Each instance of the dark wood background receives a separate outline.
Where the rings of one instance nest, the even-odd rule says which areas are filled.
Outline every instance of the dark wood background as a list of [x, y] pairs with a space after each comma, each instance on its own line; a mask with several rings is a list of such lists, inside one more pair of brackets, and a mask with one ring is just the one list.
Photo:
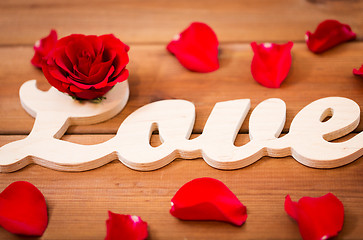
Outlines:
[[[25, 138], [30, 131], [35, 120], [21, 108], [18, 92], [21, 84], [30, 79], [37, 79], [39, 88], [45, 91], [49, 86], [42, 73], [30, 64], [34, 42], [48, 34], [51, 29], [56, 29], [60, 38], [73, 33], [102, 35], [112, 33], [130, 46], [130, 99], [124, 110], [110, 121], [90, 126], [71, 126], [63, 140], [85, 144], [99, 143], [111, 138], [128, 115], [145, 104], [164, 99], [184, 99], [195, 103], [197, 116], [193, 134], [200, 134], [214, 104], [220, 101], [247, 98], [251, 99], [252, 109], [263, 100], [274, 97], [280, 98], [287, 103], [287, 121], [283, 132], [287, 133], [292, 120], [298, 111], [311, 102], [323, 97], [334, 96], [348, 97], [363, 106], [363, 79], [352, 75], [352, 69], [363, 65], [363, 1], [355, 0], [243, 0], [208, 1], [182, 0], [176, 1], [108, 0], [104, 1], [88, 0], [34, 0], [1, 0], [0, 5], [0, 146], [15, 140]], [[294, 201], [304, 196], [318, 197], [332, 191], [343, 203], [345, 208], [344, 227], [336, 239], [361, 239], [363, 235], [363, 166], [362, 157], [349, 165], [334, 169], [326, 170], [305, 167], [290, 157], [280, 158], [265, 157], [254, 164], [240, 170], [224, 171], [211, 168], [202, 159], [188, 160], [178, 159], [162, 169], [149, 172], [133, 171], [116, 160], [98, 169], [77, 173], [61, 172], [34, 165], [28, 166], [15, 173], [0, 173], [0, 191], [14, 181], [25, 180], [31, 182], [41, 190], [47, 200], [49, 215], [49, 226], [41, 239], [104, 239], [106, 232], [107, 210], [118, 213], [138, 215], [149, 224], [149, 239], [300, 239], [298, 225], [283, 211], [284, 198], [289, 193]], [[225, 183], [247, 207], [248, 219], [242, 227], [236, 227], [226, 223], [206, 221], [180, 221], [169, 214], [170, 200], [183, 184], [198, 177], [213, 177]], [[174, 57], [166, 51], [166, 44], [193, 21], [201, 21], [210, 25], [215, 31], [220, 41], [220, 69], [212, 73], [204, 74], [190, 72], [183, 68]], [[288, 77], [279, 89], [268, 89], [255, 82], [250, 74], [250, 65], [253, 54], [250, 45], [251, 41], [284, 43], [293, 40], [292, 57], [293, 61]], [[335, 19], [350, 25], [359, 37], [356, 41], [346, 43], [319, 55], [311, 53], [306, 47], [304, 36], [307, 30], [314, 31], [317, 25], [325, 19]], [[248, 116], [236, 140], [237, 144], [248, 142]], [[5, 231], [0, 227], [0, 239], [23, 239]], [[362, 122], [350, 137], [363, 130]], [[151, 141], [156, 144], [159, 138], [155, 135]]]

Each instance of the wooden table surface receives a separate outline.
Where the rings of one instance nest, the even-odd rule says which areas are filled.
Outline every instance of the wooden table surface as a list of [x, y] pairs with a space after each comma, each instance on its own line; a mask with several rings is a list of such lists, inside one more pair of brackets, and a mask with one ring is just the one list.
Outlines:
[[[352, 75], [352, 69], [363, 65], [363, 1], [323, 0], [224, 0], [181, 0], [177, 1], [155, 0], [151, 1], [133, 0], [116, 1], [70, 0], [1, 0], [0, 5], [0, 146], [18, 139], [25, 138], [30, 131], [35, 120], [21, 108], [18, 92], [21, 84], [30, 79], [37, 79], [39, 88], [45, 91], [49, 86], [41, 71], [30, 65], [34, 42], [49, 33], [50, 29], [56, 29], [60, 38], [75, 33], [98, 35], [112, 33], [131, 47], [129, 69], [130, 98], [124, 110], [111, 120], [90, 126], [71, 126], [62, 140], [92, 145], [112, 138], [123, 120], [131, 113], [145, 104], [164, 99], [183, 99], [193, 102], [196, 107], [196, 121], [192, 136], [200, 134], [214, 104], [220, 101], [249, 98], [253, 108], [264, 99], [278, 97], [287, 103], [287, 119], [283, 133], [287, 133], [293, 117], [306, 105], [317, 99], [330, 96], [348, 97], [363, 106], [363, 79]], [[289, 193], [294, 201], [304, 196], [318, 197], [332, 191], [343, 203], [345, 210], [344, 227], [336, 239], [363, 239], [363, 157], [350, 164], [336, 169], [314, 169], [302, 165], [291, 157], [277, 158], [264, 157], [257, 162], [240, 170], [224, 171], [209, 167], [202, 159], [188, 160], [178, 159], [161, 169], [148, 172], [140, 172], [129, 169], [117, 160], [97, 169], [78, 173], [61, 172], [34, 165], [30, 165], [16, 172], [0, 174], [0, 191], [13, 182], [21, 180], [29, 181], [39, 188], [46, 198], [49, 215], [49, 225], [41, 239], [105, 239], [107, 211], [140, 216], [149, 226], [149, 239], [301, 239], [297, 224], [284, 212], [284, 198]], [[179, 188], [188, 181], [200, 177], [210, 177], [222, 180], [248, 209], [248, 219], [244, 225], [237, 227], [227, 223], [207, 221], [180, 221], [169, 214], [171, 199]], [[220, 70], [207, 74], [190, 72], [181, 66], [174, 56], [166, 52], [166, 44], [193, 21], [205, 22], [214, 29], [220, 41]], [[268, 89], [255, 82], [250, 72], [250, 65], [253, 54], [250, 45], [251, 41], [282, 43], [293, 40], [292, 65], [288, 77], [279, 89]], [[307, 49], [304, 39], [306, 30], [314, 31], [317, 25], [325, 19], [336, 19], [351, 26], [358, 36], [357, 40], [343, 44], [319, 55], [314, 54]], [[236, 144], [240, 145], [248, 141], [248, 116], [237, 137]], [[23, 239], [5, 231], [0, 227], [0, 239]], [[363, 130], [362, 122], [348, 137]], [[155, 134], [151, 140], [156, 145], [159, 137]]]

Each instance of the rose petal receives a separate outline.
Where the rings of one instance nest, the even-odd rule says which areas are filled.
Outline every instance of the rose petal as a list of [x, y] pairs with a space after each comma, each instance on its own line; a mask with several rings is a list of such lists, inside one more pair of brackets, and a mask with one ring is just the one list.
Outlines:
[[56, 47], [54, 51], [51, 53], [49, 54], [52, 56], [48, 56], [48, 60], [50, 58], [52, 58], [55, 64], [61, 69], [68, 74], [73, 74], [73, 65], [69, 58], [68, 57], [65, 52], [65, 48], [63, 47]]
[[325, 51], [341, 43], [352, 40], [356, 39], [356, 34], [352, 31], [350, 26], [346, 24], [343, 24], [335, 20], [325, 20], [319, 24], [317, 28], [314, 33], [306, 32], [306, 42], [308, 47], [312, 52], [316, 53], [320, 53]]
[[57, 47], [66, 47], [66, 45], [70, 42], [74, 41], [80, 38], [82, 38], [86, 35], [80, 34], [71, 34], [71, 35], [64, 37], [58, 40], [57, 45]]
[[148, 237], [147, 224], [138, 216], [125, 215], [121, 214], [116, 214], [110, 211], [109, 212], [109, 219], [106, 221], [107, 233], [105, 240], [120, 240], [118, 239], [127, 240], [143, 240]]
[[107, 93], [108, 91], [112, 89], [112, 86], [107, 86], [103, 88], [99, 89], [89, 88], [91, 89], [83, 89], [79, 88], [74, 85], [70, 85], [69, 87], [69, 91], [72, 93], [70, 95], [80, 99], [89, 100], [95, 99], [101, 97]]
[[68, 93], [68, 94], [72, 95], [67, 86], [67, 88], [64, 87], [64, 78], [55, 78], [52, 74], [57, 75], [59, 70], [51, 58], [48, 58], [47, 60], [47, 64], [44, 64], [43, 62], [42, 69], [44, 75], [47, 79], [50, 84], [57, 89], [62, 92]]
[[192, 71], [201, 72], [211, 72], [216, 70], [219, 68], [218, 53], [218, 47], [219, 43], [216, 35], [212, 29], [206, 24], [197, 22], [194, 22], [185, 30], [179, 35], [178, 39], [172, 40], [167, 46], [167, 50], [175, 55], [179, 62], [186, 68]]
[[171, 201], [172, 206], [170, 212], [173, 216], [183, 220], [213, 220], [229, 222], [238, 226], [242, 225], [247, 220], [246, 208], [228, 188], [228, 187], [218, 180], [211, 178], [199, 178], [191, 181], [182, 186], [177, 192]]
[[42, 66], [42, 59], [46, 56], [47, 56], [50, 51], [55, 47], [57, 40], [57, 33], [55, 30], [51, 30], [50, 34], [44, 38], [41, 39], [36, 42], [34, 46], [34, 50], [35, 52], [33, 58], [31, 59], [31, 63], [35, 66], [39, 68], [43, 67]]
[[273, 88], [278, 88], [287, 76], [290, 69], [291, 63], [291, 49], [294, 43], [290, 42], [281, 45], [272, 43], [257, 44], [256, 42], [252, 42], [251, 44], [254, 54], [251, 64], [251, 72], [253, 77], [257, 82], [266, 87]]
[[301, 198], [298, 202], [292, 202], [289, 195], [286, 196], [285, 201], [285, 210], [287, 213], [289, 215], [298, 222], [300, 233], [304, 240], [309, 240], [315, 240], [327, 239], [331, 237], [336, 236], [342, 228], [344, 219], [344, 209], [343, 205], [339, 199], [331, 193], [329, 193], [319, 198], [305, 197]]
[[129, 59], [128, 55], [126, 51], [119, 51], [117, 48], [117, 54], [112, 63], [115, 68], [115, 71], [114, 76], [116, 76], [120, 74], [125, 68], [128, 63], [129, 63]]
[[3, 228], [12, 233], [31, 236], [42, 236], [47, 227], [48, 221], [48, 217], [47, 208], [44, 196], [42, 194], [35, 186], [28, 182], [22, 181], [11, 183], [4, 191], [0, 193], [0, 224]]
[[65, 48], [65, 52], [67, 56], [73, 65], [79, 65], [80, 56], [81, 56], [85, 53], [91, 54], [90, 55], [90, 57], [93, 58], [95, 57], [92, 43], [87, 40], [89, 39], [85, 37], [87, 36], [83, 36], [78, 39], [75, 39], [67, 44]]
[[112, 34], [108, 34], [100, 36], [100, 40], [101, 39], [105, 42], [105, 46], [109, 48], [110, 46], [111, 48], [116, 46], [124, 49], [123, 50], [123, 51], [128, 52], [130, 48], [129, 46], [125, 44], [120, 40], [117, 38]]
[[[64, 74], [63, 74], [61, 69], [55, 65], [51, 67], [47, 67], [49, 68], [45, 71], [49, 71], [49, 74], [51, 74], [53, 78], [54, 78], [64, 83], [69, 83], [69, 81], [67, 77], [66, 78]], [[46, 74], [45, 72], [44, 74]]]
[[81, 82], [79, 81], [82, 81], [78, 79], [74, 79], [71, 77], [68, 78], [69, 82], [73, 84], [77, 87], [81, 89], [89, 90], [90, 89], [100, 89], [106, 87], [108, 82], [109, 76], [113, 74], [114, 70], [113, 66], [112, 65], [110, 69], [105, 68], [109, 71], [105, 77], [102, 78], [104, 79], [100, 82], [95, 84], [84, 84]]
[[363, 65], [358, 69], [353, 69], [353, 73], [354, 75], [363, 77]]
[[90, 77], [96, 75], [100, 73], [98, 72], [103, 71], [100, 69], [105, 68], [110, 68], [116, 56], [116, 52], [114, 51], [110, 51], [109, 55], [108, 60], [102, 59], [104, 57], [101, 55], [97, 56], [97, 57], [93, 63], [91, 69], [90, 68], [90, 73], [89, 75]]
[[126, 69], [123, 70], [123, 71], [110, 82], [108, 82], [107, 86], [113, 86], [117, 83], [124, 81], [128, 78], [129, 74], [129, 71]]

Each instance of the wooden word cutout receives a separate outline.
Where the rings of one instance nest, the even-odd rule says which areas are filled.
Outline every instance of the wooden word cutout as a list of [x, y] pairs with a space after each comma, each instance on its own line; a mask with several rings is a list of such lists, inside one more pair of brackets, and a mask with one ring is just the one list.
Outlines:
[[[53, 169], [65, 171], [82, 171], [96, 168], [117, 159], [132, 169], [146, 171], [161, 168], [177, 158], [193, 159], [202, 157], [210, 166], [220, 169], [237, 169], [252, 164], [264, 156], [277, 157], [291, 156], [304, 165], [317, 168], [334, 168], [350, 163], [363, 155], [363, 133], [361, 132], [345, 142], [333, 143], [329, 141], [339, 138], [349, 133], [358, 126], [360, 118], [360, 108], [353, 100], [340, 97], [331, 97], [320, 99], [309, 104], [298, 113], [292, 121], [289, 133], [279, 138], [285, 122], [286, 106], [282, 100], [274, 98], [263, 101], [252, 111], [249, 123], [250, 142], [240, 147], [234, 145], [235, 138], [250, 108], [250, 99], [235, 100], [217, 103], [210, 114], [202, 134], [197, 138], [189, 140], [195, 122], [195, 108], [192, 103], [184, 100], [164, 100], [145, 105], [126, 118], [113, 138], [103, 143], [92, 145], [84, 145], [67, 142], [60, 139], [70, 125], [89, 124], [104, 121], [116, 115], [127, 103], [129, 92], [127, 81], [116, 85], [107, 95], [107, 99], [99, 104], [76, 101], [52, 88], [47, 93], [37, 89], [34, 80], [24, 83], [20, 90], [21, 102], [26, 111], [36, 118], [33, 130], [25, 139], [10, 143], [0, 148], [0, 172], [15, 171], [31, 163], [35, 163]], [[159, 130], [161, 145], [157, 147], [150, 146], [150, 136], [155, 129]], [[328, 116], [332, 117], [327, 121], [322, 121]]]

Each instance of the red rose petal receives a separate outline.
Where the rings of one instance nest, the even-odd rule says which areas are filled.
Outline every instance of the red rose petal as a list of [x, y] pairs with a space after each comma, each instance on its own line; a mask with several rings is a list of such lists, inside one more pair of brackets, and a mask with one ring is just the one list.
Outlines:
[[109, 48], [112, 48], [116, 46], [123, 49], [126, 52], [128, 52], [130, 48], [129, 46], [125, 44], [117, 38], [112, 34], [106, 34], [99, 37], [105, 42], [105, 46]]
[[306, 34], [306, 42], [308, 47], [312, 52], [316, 53], [320, 53], [325, 51], [341, 43], [352, 40], [356, 39], [356, 34], [352, 31], [350, 26], [346, 24], [343, 24], [335, 20], [325, 20], [319, 24], [317, 28], [314, 33], [308, 31]]
[[109, 219], [106, 221], [107, 233], [105, 240], [145, 240], [148, 236], [147, 223], [143, 221], [140, 217], [136, 216], [126, 215], [120, 214], [116, 214], [110, 211], [109, 212]]
[[331, 193], [329, 193], [321, 197], [316, 198], [306, 197], [301, 198], [298, 202], [292, 202], [289, 195], [286, 196], [285, 201], [285, 212], [293, 218], [298, 222], [300, 233], [304, 240], [315, 240], [327, 239], [331, 237], [336, 236], [342, 228], [344, 219], [344, 209], [343, 205], [339, 199]]
[[3, 228], [12, 233], [31, 236], [41, 236], [47, 227], [48, 221], [48, 216], [46, 203], [43, 195], [35, 186], [28, 182], [22, 181], [11, 183], [4, 191], [0, 193], [0, 224]]
[[69, 93], [71, 96], [72, 92], [70, 92], [68, 88], [69, 84], [66, 84], [66, 85], [67, 87], [64, 86], [65, 84], [63, 81], [64, 76], [62, 76], [62, 79], [56, 78], [55, 79], [54, 75], [57, 75], [59, 71], [55, 65], [55, 64], [49, 62], [53, 62], [53, 60], [51, 59], [49, 59], [47, 60], [48, 64], [43, 64], [42, 66], [42, 70], [44, 75], [47, 79], [50, 84], [57, 89], [62, 92]]
[[119, 75], [125, 68], [128, 63], [129, 63], [129, 60], [127, 52], [128, 51], [124, 52], [126, 51], [118, 53], [114, 60], [114, 66], [116, 67], [115, 72], [115, 76]]
[[33, 58], [31, 59], [31, 63], [35, 66], [39, 68], [43, 67], [42, 66], [42, 61], [43, 57], [47, 56], [50, 51], [55, 47], [57, 40], [57, 33], [55, 30], [51, 30], [50, 34], [46, 37], [41, 39], [35, 43], [34, 48], [35, 53], [34, 54]]
[[122, 81], [122, 79], [127, 79], [129, 75], [129, 71], [127, 69], [123, 69], [118, 76], [116, 76], [114, 80], [108, 83], [108, 86], [113, 86], [117, 83], [121, 81], [120, 80]]
[[[56, 48], [52, 54], [51, 54], [54, 62], [55, 63], [51, 64], [48, 63], [44, 65], [48, 65], [52, 66], [57, 65], [61, 70], [66, 72], [68, 74], [73, 74], [73, 67], [72, 63], [68, 57], [65, 52], [65, 48], [63, 47], [59, 47], [61, 48]], [[52, 57], [48, 57], [48, 61], [50, 58]]]
[[218, 47], [219, 43], [216, 35], [212, 29], [206, 24], [197, 22], [194, 22], [185, 30], [178, 36], [178, 39], [172, 40], [167, 46], [167, 50], [176, 56], [179, 62], [186, 68], [192, 71], [201, 72], [203, 73], [215, 71], [219, 68], [218, 53]]
[[108, 61], [102, 60], [99, 61], [99, 59], [102, 59], [102, 56], [100, 54], [97, 58], [97, 59], [98, 60], [93, 63], [88, 76], [91, 78], [92, 77], [100, 74], [100, 72], [104, 72], [102, 73], [105, 74], [109, 71], [104, 71], [105, 68], [110, 68], [116, 56], [116, 54], [117, 53], [113, 52], [110, 54], [112, 55]]
[[247, 217], [246, 208], [228, 188], [228, 187], [218, 180], [211, 178], [199, 178], [191, 181], [182, 186], [171, 200], [172, 205], [170, 212], [173, 216], [183, 220], [213, 220], [229, 222], [235, 225], [240, 226], [246, 221]]
[[353, 73], [354, 75], [363, 77], [363, 65], [358, 69], [353, 69]]
[[[83, 37], [79, 37], [79, 39], [71, 41], [65, 48], [65, 51], [66, 55], [71, 62], [73, 66], [79, 66], [79, 57], [86, 53], [90, 54], [93, 53], [93, 48], [92, 50], [93, 45], [92, 44], [87, 37], [88, 36], [81, 36]], [[94, 58], [96, 56], [90, 56]]]
[[287, 76], [290, 69], [291, 63], [291, 49], [294, 43], [290, 42], [281, 45], [272, 43], [257, 44], [256, 42], [252, 42], [251, 44], [254, 54], [251, 65], [251, 72], [253, 77], [257, 82], [266, 87], [273, 88], [278, 88]]

